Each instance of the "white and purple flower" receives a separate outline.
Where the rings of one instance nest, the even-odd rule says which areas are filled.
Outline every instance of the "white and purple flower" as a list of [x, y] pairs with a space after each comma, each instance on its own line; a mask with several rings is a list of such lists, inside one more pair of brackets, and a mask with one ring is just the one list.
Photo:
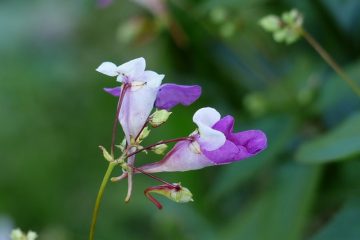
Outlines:
[[192, 134], [189, 140], [183, 140], [177, 143], [171, 151], [161, 161], [145, 165], [139, 168], [148, 173], [165, 172], [184, 171], [200, 169], [209, 166], [226, 164], [244, 159], [255, 155], [267, 147], [267, 139], [265, 134], [259, 130], [251, 130], [235, 133], [233, 133], [234, 119], [231, 115], [226, 116], [221, 119], [220, 115], [215, 109], [207, 107], [198, 110], [194, 115], [193, 120], [198, 125], [198, 132]]
[[103, 89], [107, 92], [115, 96], [120, 96], [126, 84], [130, 88], [125, 93], [120, 112], [119, 119], [128, 141], [130, 140], [131, 136], [136, 137], [144, 126], [154, 106], [160, 109], [164, 109], [168, 110], [179, 104], [185, 105], [189, 105], [199, 98], [201, 94], [201, 86], [188, 86], [172, 84], [167, 84], [161, 85], [164, 75], [151, 71], [145, 70], [146, 63], [144, 58], [138, 58], [118, 66], [110, 62], [103, 62], [96, 70], [108, 76], [117, 77], [117, 81], [125, 84], [120, 87], [110, 88]]

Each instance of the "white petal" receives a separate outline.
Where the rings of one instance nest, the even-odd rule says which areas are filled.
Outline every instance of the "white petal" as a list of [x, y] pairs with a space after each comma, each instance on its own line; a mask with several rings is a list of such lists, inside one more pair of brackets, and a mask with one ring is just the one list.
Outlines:
[[113, 77], [118, 75], [117, 71], [117, 67], [114, 63], [110, 62], [104, 62], [95, 70], [106, 75], [111, 76]]
[[145, 71], [142, 76], [141, 78], [142, 81], [146, 82], [147, 86], [152, 88], [160, 86], [162, 81], [165, 76], [166, 75], [160, 74], [155, 73], [157, 72], [151, 71]]
[[[125, 78], [129, 78], [126, 80], [130, 82], [135, 81], [141, 81], [141, 79], [138, 79], [143, 73], [145, 70], [146, 64], [145, 59], [141, 57], [141, 58], [134, 59], [123, 64], [117, 67], [117, 71], [119, 74], [119, 78], [118, 76], [117, 81], [121, 82]], [[123, 76], [124, 74], [125, 76], [125, 77]]]
[[139, 132], [142, 128], [150, 114], [153, 108], [159, 88], [161, 82], [160, 78], [156, 78], [151, 80], [152, 84], [146, 84], [142, 87], [135, 87], [135, 90], [131, 90], [126, 92], [120, 114], [119, 119], [124, 131], [127, 138], [129, 140], [131, 136], [135, 137]]
[[201, 144], [202, 148], [208, 151], [212, 151], [217, 149], [225, 143], [226, 139], [225, 135], [223, 133], [212, 128], [213, 125], [220, 120], [221, 116], [219, 112], [212, 108], [207, 107], [199, 109], [194, 115], [193, 118], [194, 123], [196, 123], [198, 127], [200, 135], [198, 142]]

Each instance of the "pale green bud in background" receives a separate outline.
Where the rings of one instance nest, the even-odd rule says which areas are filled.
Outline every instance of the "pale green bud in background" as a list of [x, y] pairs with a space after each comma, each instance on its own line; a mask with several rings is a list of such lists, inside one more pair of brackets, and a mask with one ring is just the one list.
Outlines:
[[280, 18], [274, 15], [270, 15], [263, 17], [259, 22], [260, 26], [265, 30], [270, 32], [274, 32], [280, 29], [281, 27], [281, 22]]
[[35, 232], [31, 231], [30, 231], [26, 234], [19, 229], [15, 229], [11, 232], [10, 237], [10, 239], [13, 240], [35, 240], [38, 236]]
[[294, 9], [288, 12], [284, 12], [280, 18], [274, 15], [270, 15], [263, 18], [259, 22], [263, 29], [269, 32], [273, 33], [273, 37], [276, 42], [284, 42], [290, 44], [296, 41], [301, 35], [301, 30], [303, 22], [303, 18], [301, 14], [298, 10]]
[[164, 109], [162, 110], [157, 110], [150, 116], [149, 121], [150, 125], [155, 128], [161, 125], [167, 121], [169, 117], [172, 113], [173, 112], [168, 112], [168, 111]]
[[215, 7], [217, 8], [213, 8], [210, 12], [210, 19], [215, 23], [221, 23], [225, 21], [228, 15], [226, 9], [222, 7]]

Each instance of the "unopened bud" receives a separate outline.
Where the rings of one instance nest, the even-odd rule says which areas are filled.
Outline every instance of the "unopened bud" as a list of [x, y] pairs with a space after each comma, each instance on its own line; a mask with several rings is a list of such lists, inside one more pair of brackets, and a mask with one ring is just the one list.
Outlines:
[[143, 141], [147, 136], [148, 138], [148, 136], [150, 132], [149, 128], [147, 127], [145, 127], [142, 131], [140, 135], [139, 136], [139, 142]]
[[303, 18], [301, 14], [298, 10], [294, 9], [292, 11], [284, 12], [281, 16], [281, 18], [273, 15], [266, 16], [260, 20], [260, 24], [265, 30], [273, 33], [273, 37], [276, 42], [284, 42], [288, 44], [294, 43], [301, 35], [301, 31], [303, 22]]
[[170, 191], [170, 195], [169, 199], [173, 200], [173, 201], [181, 203], [185, 203], [194, 201], [192, 197], [192, 194], [189, 189], [181, 186], [179, 182], [178, 186], [181, 188], [179, 190], [175, 189], [173, 189]]
[[115, 161], [114, 160], [113, 158], [103, 146], [99, 146], [100, 149], [102, 150], [104, 158], [108, 161], [111, 162]]
[[164, 153], [168, 147], [166, 144], [160, 144], [158, 145], [157, 145], [151, 148], [151, 150], [156, 154], [160, 154], [158, 155], [164, 154]]
[[15, 229], [11, 232], [10, 236], [11, 240], [35, 240], [38, 236], [35, 232], [31, 231], [27, 231], [29, 232], [26, 234], [19, 229]]
[[263, 17], [259, 22], [260, 26], [265, 30], [270, 32], [274, 32], [280, 29], [281, 27], [281, 22], [280, 18], [274, 15], [270, 15]]
[[161, 125], [166, 122], [171, 114], [171, 113], [164, 109], [160, 110], [156, 110], [150, 117], [149, 120], [150, 125], [155, 128]]
[[145, 195], [161, 210], [162, 206], [155, 198], [150, 195], [150, 193], [156, 193], [166, 197], [171, 200], [180, 203], [185, 203], [193, 201], [192, 196], [192, 194], [189, 189], [186, 188], [181, 186], [180, 183], [175, 183], [171, 185], [163, 185], [152, 187], [149, 188], [145, 190]]
[[116, 145], [117, 149], [118, 148], [123, 152], [125, 150], [126, 144], [126, 138], [124, 138], [120, 144], [121, 145]]

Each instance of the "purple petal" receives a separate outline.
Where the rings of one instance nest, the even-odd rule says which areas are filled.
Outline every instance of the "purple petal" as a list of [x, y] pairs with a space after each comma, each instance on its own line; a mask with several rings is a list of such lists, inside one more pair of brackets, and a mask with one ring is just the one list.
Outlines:
[[186, 171], [200, 169], [205, 167], [214, 165], [215, 164], [208, 159], [202, 154], [194, 151], [191, 146], [192, 142], [190, 141], [179, 141], [174, 147], [171, 151], [167, 153], [165, 157], [161, 161], [144, 165], [140, 169], [149, 173], [164, 172]]
[[179, 104], [181, 104], [187, 106], [189, 105], [198, 99], [201, 94], [201, 87], [196, 85], [191, 86], [172, 84], [164, 84], [160, 87], [155, 104], [156, 108], [169, 110], [173, 107]]
[[104, 92], [105, 91], [110, 94], [117, 97], [120, 96], [121, 88], [122, 87], [115, 87], [113, 88], [104, 88]]
[[230, 140], [238, 146], [240, 151], [239, 152], [236, 157], [238, 161], [239, 160], [252, 156], [258, 153], [263, 150], [267, 147], [267, 140], [266, 136], [262, 131], [258, 130], [247, 130], [249, 131], [245, 131], [233, 134], [229, 140]]
[[236, 156], [238, 155], [239, 149], [235, 144], [230, 141], [227, 140], [223, 146], [218, 149], [214, 151], [208, 151], [202, 150], [203, 153], [206, 157], [217, 165], [229, 163], [236, 160]]
[[228, 115], [227, 115], [217, 122], [212, 128], [216, 130], [221, 131], [228, 139], [232, 134], [232, 133], [234, 125], [234, 119], [232, 116]]

